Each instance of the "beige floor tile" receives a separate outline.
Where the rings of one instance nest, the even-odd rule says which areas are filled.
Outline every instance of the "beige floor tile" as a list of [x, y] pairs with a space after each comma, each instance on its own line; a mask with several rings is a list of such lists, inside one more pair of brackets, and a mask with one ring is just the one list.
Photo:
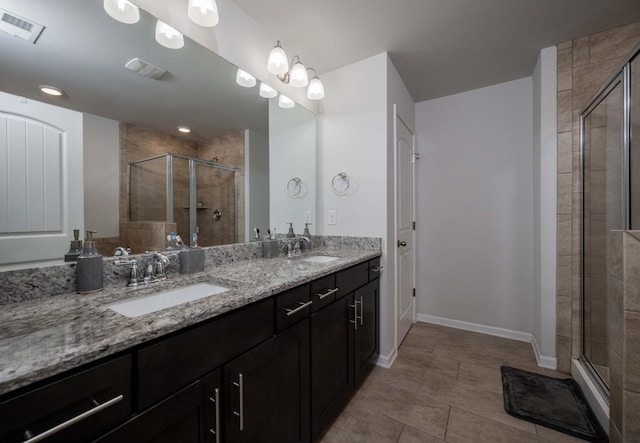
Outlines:
[[409, 426], [404, 426], [402, 432], [398, 441], [398, 443], [441, 443], [445, 441], [432, 436], [424, 433], [420, 431]]
[[585, 440], [568, 435], [540, 425], [536, 425], [537, 435], [542, 438], [548, 441], [556, 443], [580, 443], [585, 441]]
[[456, 408], [452, 408], [449, 420], [449, 425], [447, 429], [446, 441], [453, 443], [518, 443], [543, 442], [544, 440], [536, 435], [499, 423], [487, 419], [483, 417], [460, 410]]

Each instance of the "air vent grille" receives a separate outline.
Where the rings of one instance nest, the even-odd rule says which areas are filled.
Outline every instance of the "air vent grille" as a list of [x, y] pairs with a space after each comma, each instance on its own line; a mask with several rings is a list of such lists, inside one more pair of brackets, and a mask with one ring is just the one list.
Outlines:
[[0, 8], [0, 30], [1, 30], [13, 36], [15, 36], [31, 42], [35, 43], [44, 28], [43, 26], [39, 24]]

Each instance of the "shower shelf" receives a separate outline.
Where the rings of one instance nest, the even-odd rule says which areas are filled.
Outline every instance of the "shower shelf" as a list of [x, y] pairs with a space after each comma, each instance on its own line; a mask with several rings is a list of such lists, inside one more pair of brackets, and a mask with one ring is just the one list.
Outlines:
[[[206, 206], [200, 206], [196, 207], [196, 209], [210, 209], [210, 207]], [[187, 210], [191, 209], [188, 207], [182, 207], [181, 209]]]

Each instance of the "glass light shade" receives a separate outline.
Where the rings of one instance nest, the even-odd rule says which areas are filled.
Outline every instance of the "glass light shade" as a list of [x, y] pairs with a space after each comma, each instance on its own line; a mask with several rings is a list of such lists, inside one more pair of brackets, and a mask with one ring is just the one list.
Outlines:
[[288, 97], [282, 94], [280, 94], [278, 102], [279, 107], [286, 109], [290, 109], [294, 107], [295, 106], [295, 102]]
[[255, 86], [256, 84], [256, 78], [244, 71], [238, 68], [236, 78], [236, 83], [241, 86], [243, 87], [250, 88]]
[[314, 77], [310, 82], [307, 89], [307, 97], [312, 100], [319, 100], [325, 97], [324, 87], [322, 83], [318, 77]]
[[39, 85], [39, 88], [42, 92], [52, 96], [62, 96], [64, 92], [60, 89], [56, 87], [48, 85]]
[[272, 98], [278, 95], [278, 92], [274, 89], [268, 85], [262, 82], [261, 81], [259, 92], [260, 96], [266, 98]]
[[281, 76], [288, 72], [289, 66], [287, 56], [285, 52], [282, 48], [278, 42], [276, 46], [272, 49], [268, 57], [267, 65], [267, 69], [270, 73]]
[[292, 66], [290, 73], [290, 77], [289, 84], [294, 87], [304, 87], [308, 85], [309, 81], [307, 71], [304, 65], [299, 61]]
[[139, 8], [127, 0], [104, 0], [103, 6], [108, 15], [120, 22], [127, 24], [133, 24], [138, 22], [140, 18]]
[[215, 0], [189, 0], [188, 5], [188, 16], [193, 22], [201, 26], [208, 27], [213, 27], [219, 22], [219, 16], [217, 6]]
[[170, 49], [181, 49], [184, 45], [184, 39], [182, 33], [181, 33], [172, 27], [163, 22], [158, 20], [156, 24], [155, 33], [155, 37], [157, 42], [161, 45]]

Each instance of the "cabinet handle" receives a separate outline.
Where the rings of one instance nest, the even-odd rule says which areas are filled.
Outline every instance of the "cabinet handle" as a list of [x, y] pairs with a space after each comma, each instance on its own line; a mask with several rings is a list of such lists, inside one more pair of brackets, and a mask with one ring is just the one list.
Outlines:
[[326, 298], [326, 297], [335, 293], [340, 289], [337, 288], [333, 288], [335, 289], [328, 289], [327, 292], [323, 293], [324, 294], [319, 293], [315, 294], [318, 296], [319, 300]]
[[38, 442], [53, 435], [62, 430], [87, 418], [119, 402], [123, 400], [124, 396], [121, 394], [99, 405], [82, 413], [39, 434], [33, 437], [23, 441], [23, 443], [33, 443]]
[[378, 266], [376, 267], [371, 269], [372, 272], [380, 273], [381, 275], [383, 267], [382, 266]]
[[354, 319], [349, 321], [349, 322], [354, 324], [354, 330], [357, 331], [358, 329], [358, 303], [362, 303], [357, 300], [354, 300], [354, 304], [348, 306], [354, 309]]
[[243, 432], [244, 424], [244, 416], [243, 393], [243, 374], [239, 372], [238, 382], [232, 383], [239, 388], [239, 412], [234, 411], [234, 414], [239, 417], [239, 430]]
[[360, 296], [360, 325], [363, 326], [363, 296]]
[[220, 427], [220, 388], [215, 388], [214, 393], [214, 398], [210, 397], [209, 398], [215, 405], [215, 431], [212, 429], [210, 429], [210, 432], [215, 435], [215, 439], [216, 443], [220, 443], [220, 431], [219, 433]]
[[286, 314], [288, 316], [294, 315], [296, 313], [304, 309], [309, 306], [314, 302], [311, 301], [307, 302], [303, 302], [299, 301], [299, 305], [297, 308], [293, 309], [285, 308]]

